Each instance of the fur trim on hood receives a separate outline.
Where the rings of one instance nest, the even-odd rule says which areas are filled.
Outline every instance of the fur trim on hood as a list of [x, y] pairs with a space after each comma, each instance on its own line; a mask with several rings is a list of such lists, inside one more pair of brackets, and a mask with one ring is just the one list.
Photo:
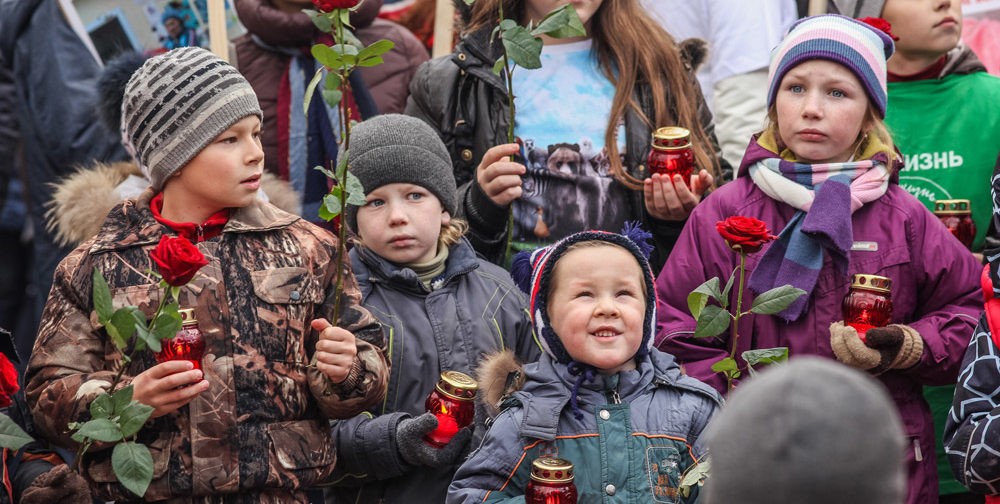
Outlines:
[[[82, 168], [54, 184], [53, 198], [46, 213], [47, 227], [60, 245], [74, 247], [97, 234], [109, 212], [124, 200], [115, 189], [131, 175], [141, 177], [141, 173], [137, 165], [131, 162], [118, 162], [110, 164], [98, 163], [90, 167]], [[273, 174], [266, 172], [262, 176], [261, 185], [270, 202], [281, 210], [297, 215], [301, 214], [301, 203], [298, 195], [287, 182], [279, 179]]]
[[479, 399], [483, 404], [488, 415], [492, 418], [499, 414], [503, 400], [521, 388], [525, 381], [525, 375], [523, 369], [523, 365], [512, 351], [504, 350], [486, 355], [480, 362], [476, 369], [476, 378], [479, 389]]

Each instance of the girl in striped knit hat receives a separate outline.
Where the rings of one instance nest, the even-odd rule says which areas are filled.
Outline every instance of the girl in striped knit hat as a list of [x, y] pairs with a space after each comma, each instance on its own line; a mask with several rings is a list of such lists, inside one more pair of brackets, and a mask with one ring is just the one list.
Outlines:
[[[697, 339], [691, 336], [697, 324], [688, 311], [687, 294], [711, 277], [729, 278], [740, 259], [712, 229], [715, 222], [737, 215], [758, 218], [780, 233], [778, 239], [746, 258], [749, 281], [742, 298], [753, 298], [773, 287], [790, 284], [808, 293], [777, 314], [742, 317], [734, 354], [746, 377], [741, 352], [755, 348], [788, 347], [791, 357], [809, 354], [825, 356], [873, 374], [888, 388], [904, 421], [908, 445], [909, 503], [937, 502], [937, 481], [932, 420], [920, 386], [954, 382], [980, 307], [977, 290], [980, 265], [925, 207], [896, 183], [901, 160], [883, 121], [887, 103], [886, 62], [895, 48], [890, 33], [857, 20], [835, 14], [799, 20], [773, 52], [769, 73], [768, 120], [764, 130], [752, 138], [734, 183], [723, 186], [694, 210], [656, 283], [661, 305], [656, 345], [678, 357], [690, 374], [725, 390], [725, 378], [711, 369], [712, 364], [730, 353], [733, 344], [728, 337]], [[879, 275], [891, 279], [892, 324], [860, 334], [842, 321], [841, 305], [855, 274]], [[826, 502], [856, 502], [865, 500], [855, 485], [850, 493]], [[747, 471], [761, 471], [758, 478], [767, 480], [768, 464], [747, 464]]]

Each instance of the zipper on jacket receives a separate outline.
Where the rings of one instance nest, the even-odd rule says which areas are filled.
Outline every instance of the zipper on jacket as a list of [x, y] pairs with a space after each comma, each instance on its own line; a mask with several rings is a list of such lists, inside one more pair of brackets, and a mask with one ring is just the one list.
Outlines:
[[200, 225], [196, 225], [196, 242], [194, 243], [199, 243], [203, 241], [204, 241], [204, 228]]
[[919, 462], [923, 460], [922, 450], [921, 450], [919, 438], [913, 440], [913, 443], [915, 455], [915, 461]]
[[616, 386], [616, 388], [612, 389], [608, 395], [608, 397], [612, 404], [621, 404], [621, 398], [619, 393]]

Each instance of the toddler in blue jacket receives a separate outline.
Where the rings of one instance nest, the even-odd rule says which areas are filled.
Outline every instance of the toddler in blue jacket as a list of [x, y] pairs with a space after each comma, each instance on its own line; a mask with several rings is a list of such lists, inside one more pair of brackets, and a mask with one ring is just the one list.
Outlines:
[[[648, 258], [647, 232], [627, 227], [624, 234], [590, 231], [574, 234], [528, 255], [524, 252], [514, 258], [514, 278], [530, 296], [532, 322], [545, 351], [538, 362], [525, 366], [523, 387], [504, 398], [505, 410], [495, 419], [482, 444], [457, 471], [446, 502], [514, 502], [523, 499], [533, 460], [547, 455], [573, 462], [579, 502], [595, 502], [611, 497], [632, 502], [693, 502], [697, 497], [696, 489], [685, 496], [680, 487], [681, 476], [706, 453], [698, 437], [722, 401], [711, 387], [684, 375], [672, 356], [652, 348], [651, 337], [655, 327], [655, 293]], [[506, 383], [503, 379], [481, 375], [479, 383]]]

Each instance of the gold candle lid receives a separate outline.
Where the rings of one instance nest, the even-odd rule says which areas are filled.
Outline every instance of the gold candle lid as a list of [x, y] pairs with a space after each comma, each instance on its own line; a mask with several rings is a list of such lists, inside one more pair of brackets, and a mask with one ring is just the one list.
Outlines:
[[891, 289], [891, 279], [886, 277], [868, 274], [856, 274], [852, 276], [851, 288], [862, 288], [880, 292], [889, 293]]
[[184, 309], [179, 309], [178, 312], [181, 317], [182, 325], [198, 324], [194, 314], [194, 309], [188, 308]]
[[472, 378], [465, 374], [457, 371], [445, 371], [440, 374], [440, 379], [436, 385], [436, 389], [443, 394], [454, 399], [461, 400], [471, 400], [475, 398], [478, 385]]
[[565, 483], [573, 481], [574, 477], [574, 468], [572, 463], [567, 460], [553, 457], [542, 457], [536, 459], [532, 462], [531, 475], [531, 479], [539, 482], [552, 483]]
[[934, 209], [933, 213], [936, 215], [958, 215], [969, 214], [971, 213], [970, 204], [970, 200], [966, 199], [953, 199], [949, 200], [935, 200]]
[[677, 126], [660, 127], [654, 131], [652, 135], [652, 144], [654, 148], [661, 150], [668, 150], [681, 149], [690, 147], [690, 130]]

